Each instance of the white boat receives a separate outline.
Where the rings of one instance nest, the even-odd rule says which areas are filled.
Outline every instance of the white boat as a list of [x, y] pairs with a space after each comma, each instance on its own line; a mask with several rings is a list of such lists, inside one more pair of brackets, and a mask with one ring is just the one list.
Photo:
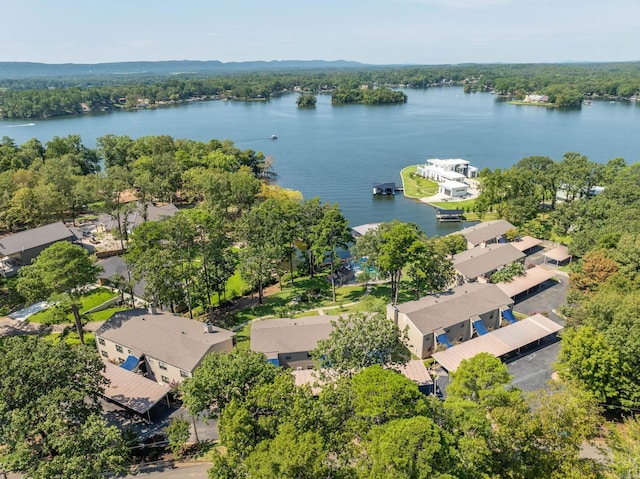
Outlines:
[[272, 140], [276, 140], [278, 139], [277, 135], [274, 134], [270, 136], [271, 141]]

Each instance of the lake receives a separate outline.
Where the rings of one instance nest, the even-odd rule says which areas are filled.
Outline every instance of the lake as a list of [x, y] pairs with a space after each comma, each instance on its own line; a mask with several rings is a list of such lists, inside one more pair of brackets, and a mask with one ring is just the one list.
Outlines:
[[[95, 146], [95, 139], [108, 133], [133, 137], [162, 134], [205, 141], [212, 139], [231, 139], [240, 149], [250, 148], [273, 157], [279, 185], [301, 191], [306, 199], [318, 196], [325, 202], [337, 202], [352, 225], [397, 219], [416, 222], [429, 236], [446, 234], [459, 229], [462, 225], [453, 223], [440, 224], [436, 221], [433, 208], [398, 195], [394, 197], [373, 197], [371, 183], [392, 181], [400, 185], [400, 170], [409, 165], [423, 163], [428, 158], [464, 158], [479, 168], [508, 168], [524, 157], [536, 155], [549, 156], [558, 161], [565, 152], [576, 151], [600, 163], [620, 156], [630, 163], [637, 162], [640, 151], [637, 132], [640, 121], [640, 107], [634, 102], [598, 102], [573, 110], [561, 110], [535, 106], [510, 105], [487, 93], [464, 94], [462, 88], [446, 87], [421, 90], [405, 90], [409, 100], [406, 104], [374, 106], [354, 105], [331, 106], [329, 95], [320, 95], [315, 109], [301, 110], [296, 107], [297, 95], [291, 94], [266, 102], [244, 102], [222, 101], [198, 102], [137, 112], [116, 112], [38, 120], [0, 121], [0, 136], [9, 136], [19, 144], [33, 137], [45, 142], [56, 136], [79, 134], [87, 146]], [[278, 140], [270, 140], [271, 135], [278, 135]]]

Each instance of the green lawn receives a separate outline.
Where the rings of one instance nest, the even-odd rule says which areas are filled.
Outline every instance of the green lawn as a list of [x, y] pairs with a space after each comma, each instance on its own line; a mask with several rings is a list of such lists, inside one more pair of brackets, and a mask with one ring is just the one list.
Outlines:
[[[65, 338], [65, 342], [70, 345], [79, 345], [80, 343], [79, 337], [74, 328], [73, 332], [68, 333]], [[52, 333], [42, 336], [41, 336], [44, 340], [49, 341], [53, 344], [58, 344], [62, 337], [62, 333]], [[85, 332], [84, 335], [85, 345], [91, 347], [95, 348], [95, 338], [94, 334], [89, 332]]]
[[[318, 311], [309, 311], [313, 309], [323, 308], [328, 315], [335, 315], [347, 312], [385, 310], [387, 304], [390, 300], [391, 289], [388, 283], [371, 285], [370, 293], [366, 294], [366, 287], [362, 285], [349, 285], [336, 288], [336, 302], [332, 302], [331, 285], [326, 279], [326, 273], [322, 273], [314, 278], [298, 278], [294, 288], [287, 284], [284, 289], [266, 297], [263, 305], [251, 307], [235, 313], [235, 324], [240, 324], [259, 317], [268, 316], [280, 317], [290, 314], [295, 317], [300, 317], [317, 315]], [[294, 305], [290, 305], [291, 301], [307, 291], [321, 291], [322, 297]], [[407, 285], [403, 285], [399, 297], [399, 302], [405, 302], [415, 299], [414, 294], [408, 290]]]
[[[80, 313], [83, 314], [87, 311], [92, 309], [117, 296], [117, 293], [104, 288], [99, 288], [88, 291], [81, 299], [81, 304]], [[52, 308], [39, 312], [29, 316], [28, 321], [36, 323], [52, 324], [66, 322], [73, 322], [73, 315], [70, 313], [66, 315], [60, 315], [58, 311], [54, 308]]]
[[118, 307], [114, 307], [103, 310], [86, 315], [86, 316], [90, 322], [105, 321], [111, 317], [114, 313], [130, 309], [130, 306], [120, 306]]
[[438, 183], [420, 177], [415, 174], [416, 168], [416, 164], [403, 169], [401, 172], [404, 188], [404, 194], [406, 197], [418, 199], [428, 196], [432, 196], [438, 192]]

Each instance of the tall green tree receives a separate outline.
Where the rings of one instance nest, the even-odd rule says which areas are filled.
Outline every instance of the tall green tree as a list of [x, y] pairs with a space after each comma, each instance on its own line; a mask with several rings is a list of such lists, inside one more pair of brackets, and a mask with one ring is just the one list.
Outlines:
[[318, 366], [329, 368], [329, 373], [350, 376], [363, 369], [373, 365], [385, 365], [402, 364], [407, 361], [404, 355], [407, 351], [402, 342], [405, 338], [396, 326], [381, 313], [354, 313], [346, 317], [341, 317], [331, 323], [333, 328], [328, 338], [318, 341], [317, 348], [311, 353]]
[[66, 241], [62, 241], [53, 244], [41, 252], [31, 265], [27, 265], [20, 269], [17, 285], [18, 292], [29, 301], [37, 301], [48, 300], [54, 302], [62, 301], [64, 304], [68, 304], [73, 314], [77, 331], [81, 342], [84, 346], [84, 337], [82, 323], [79, 311], [80, 297], [85, 286], [94, 284], [98, 278], [101, 268], [95, 266], [83, 248]]
[[415, 223], [405, 223], [398, 220], [394, 220], [390, 222], [381, 224], [377, 229], [369, 231], [357, 240], [355, 249], [357, 256], [368, 257], [367, 261], [381, 273], [387, 275], [391, 278], [391, 302], [397, 304], [399, 295], [400, 283], [404, 269], [418, 258], [422, 257], [426, 264], [429, 259], [425, 256], [427, 251], [426, 237]]
[[259, 385], [272, 382], [279, 373], [278, 368], [272, 364], [267, 362], [263, 354], [244, 350], [235, 349], [230, 353], [221, 353], [215, 352], [207, 355], [201, 364], [196, 370], [192, 378], [186, 378], [180, 388], [183, 395], [184, 404], [192, 417], [204, 411], [214, 417], [221, 411], [235, 398], [243, 400], [252, 389]]
[[236, 231], [238, 239], [244, 243], [243, 247], [240, 252], [240, 257], [243, 276], [257, 287], [259, 304], [264, 302], [264, 286], [277, 272], [283, 260], [287, 257], [289, 242], [285, 231], [281, 226], [285, 213], [282, 203], [274, 199], [268, 199], [245, 213], [239, 220]]
[[337, 254], [338, 247], [345, 248], [353, 239], [346, 218], [344, 217], [337, 204], [326, 209], [322, 218], [315, 228], [315, 235], [313, 247], [315, 258], [326, 258], [328, 255], [330, 269], [329, 273], [332, 286], [332, 301], [336, 302], [336, 282], [337, 268], [339, 264], [339, 258]]
[[95, 353], [88, 348], [72, 348], [63, 341], [53, 345], [37, 337], [4, 338], [0, 345], [0, 441], [3, 453], [0, 457], [0, 468], [12, 469], [35, 479], [47, 479], [55, 477], [72, 477], [82, 479], [96, 479], [104, 477], [105, 472], [124, 473], [128, 452], [119, 430], [114, 426], [108, 426], [100, 416], [101, 408], [99, 399], [107, 380], [100, 374], [104, 367]]
[[488, 353], [480, 353], [470, 358], [462, 361], [456, 371], [451, 373], [451, 381], [447, 389], [448, 396], [466, 400], [490, 407], [494, 407], [503, 404], [509, 404], [515, 397], [519, 396], [520, 391], [511, 387], [510, 383], [512, 378], [507, 369], [506, 365], [498, 358]]

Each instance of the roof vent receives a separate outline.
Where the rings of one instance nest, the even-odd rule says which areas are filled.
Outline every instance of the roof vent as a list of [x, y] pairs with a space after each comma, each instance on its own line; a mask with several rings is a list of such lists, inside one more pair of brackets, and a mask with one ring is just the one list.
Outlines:
[[212, 324], [207, 322], [208, 323], [204, 323], [204, 333], [212, 333], [214, 332], [214, 328]]

